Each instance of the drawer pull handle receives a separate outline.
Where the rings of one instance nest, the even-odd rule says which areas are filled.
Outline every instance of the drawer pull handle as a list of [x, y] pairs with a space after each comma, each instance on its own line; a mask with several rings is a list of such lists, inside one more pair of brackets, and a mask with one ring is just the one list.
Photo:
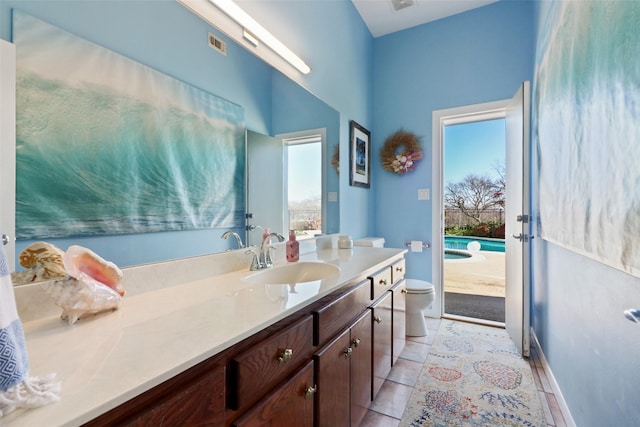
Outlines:
[[399, 272], [403, 272], [403, 268], [401, 267], [396, 267], [396, 271]]
[[353, 350], [351, 347], [348, 347], [344, 350], [343, 355], [346, 358], [350, 358], [352, 354]]
[[374, 321], [379, 324], [381, 324], [383, 320], [381, 317], [376, 316], [375, 318], [374, 316]]
[[305, 389], [304, 394], [305, 399], [308, 399], [313, 397], [317, 391], [317, 386], [315, 385], [313, 386], [309, 386]]
[[293, 353], [292, 349], [286, 349], [279, 355], [278, 359], [279, 363], [285, 363], [289, 360], [290, 360], [293, 355]]
[[352, 341], [353, 347], [358, 347], [360, 345], [361, 341], [359, 338], [356, 338]]
[[379, 282], [379, 284], [385, 286], [383, 285], [387, 285], [387, 280], [385, 279], [380, 279]]
[[407, 290], [403, 288], [401, 291], [401, 293], [406, 294], [407, 292]]

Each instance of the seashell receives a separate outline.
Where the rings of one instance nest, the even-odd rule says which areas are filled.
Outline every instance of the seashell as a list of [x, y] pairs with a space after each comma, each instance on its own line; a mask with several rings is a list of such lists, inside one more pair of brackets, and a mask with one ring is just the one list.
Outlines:
[[63, 309], [61, 316], [62, 320], [68, 320], [69, 324], [73, 324], [80, 318], [88, 314], [96, 314], [104, 311], [117, 309], [122, 298], [116, 291], [109, 287], [99, 283], [87, 276], [80, 279], [69, 277], [40, 283], [41, 288], [50, 296], [55, 303]]
[[113, 263], [105, 260], [89, 249], [78, 245], [72, 245], [67, 249], [62, 258], [66, 274], [83, 282], [95, 282], [105, 285], [117, 292], [120, 296], [124, 296], [125, 291], [121, 285], [123, 274], [121, 270]]
[[19, 264], [29, 270], [20, 275], [15, 275], [27, 283], [30, 282], [64, 277], [67, 275], [62, 258], [64, 253], [61, 249], [54, 245], [46, 242], [35, 242], [24, 249], [19, 256]]

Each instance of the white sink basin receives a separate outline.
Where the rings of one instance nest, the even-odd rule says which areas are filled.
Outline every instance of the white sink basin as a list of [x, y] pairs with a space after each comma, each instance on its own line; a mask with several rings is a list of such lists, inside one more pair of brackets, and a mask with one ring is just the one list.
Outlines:
[[259, 271], [242, 279], [243, 281], [254, 284], [290, 284], [316, 281], [339, 276], [340, 268], [336, 265], [319, 262], [296, 262]]

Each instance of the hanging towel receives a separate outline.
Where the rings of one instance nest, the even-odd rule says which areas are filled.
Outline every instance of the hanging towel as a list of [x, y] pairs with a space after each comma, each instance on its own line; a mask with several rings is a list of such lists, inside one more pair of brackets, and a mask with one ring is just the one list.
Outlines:
[[28, 371], [29, 367], [24, 335], [22, 325], [17, 313], [14, 292], [5, 252], [4, 247], [0, 245], [0, 418], [20, 408], [33, 408], [59, 401], [60, 383], [54, 382], [55, 374], [51, 374], [45, 377], [28, 377]]

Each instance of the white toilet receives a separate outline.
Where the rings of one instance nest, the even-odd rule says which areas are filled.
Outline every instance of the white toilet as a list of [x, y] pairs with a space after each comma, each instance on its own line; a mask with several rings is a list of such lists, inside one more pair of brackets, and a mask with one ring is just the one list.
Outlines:
[[426, 323], [423, 311], [429, 307], [433, 302], [435, 298], [435, 289], [432, 283], [420, 280], [410, 279], [406, 279], [406, 336], [424, 336], [428, 335]]

